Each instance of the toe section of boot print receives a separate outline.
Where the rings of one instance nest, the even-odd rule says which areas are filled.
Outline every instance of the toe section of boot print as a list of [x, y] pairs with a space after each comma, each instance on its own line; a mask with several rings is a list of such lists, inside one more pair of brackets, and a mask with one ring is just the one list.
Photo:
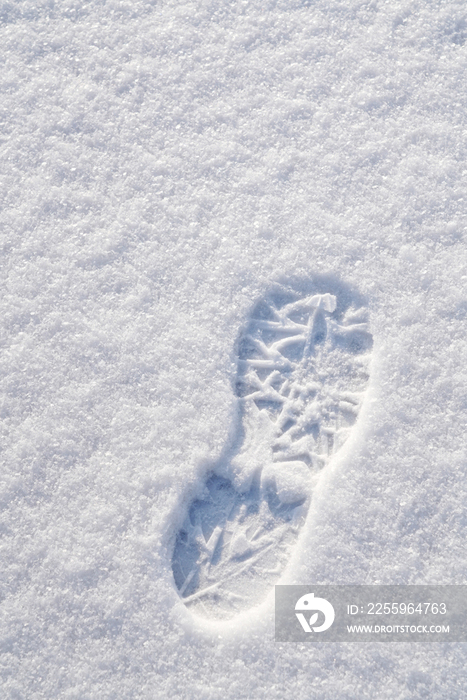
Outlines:
[[347, 287], [324, 283], [318, 284], [277, 284], [255, 305], [238, 341], [238, 365], [235, 388], [240, 406], [241, 421], [238, 439], [227, 463], [223, 462], [207, 476], [203, 496], [191, 504], [182, 527], [176, 536], [172, 560], [174, 580], [180, 595], [194, 613], [212, 618], [231, 617], [261, 601], [283, 572], [308, 511], [313, 489], [326, 466], [348, 438], [357, 419], [366, 392], [373, 341], [369, 330], [367, 309], [362, 300]]

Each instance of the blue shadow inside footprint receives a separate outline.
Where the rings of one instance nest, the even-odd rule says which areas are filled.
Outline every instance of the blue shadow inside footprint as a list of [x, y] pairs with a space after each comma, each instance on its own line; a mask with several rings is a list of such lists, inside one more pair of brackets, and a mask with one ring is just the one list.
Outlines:
[[[177, 535], [172, 560], [174, 579], [181, 595], [185, 598], [195, 593], [201, 587], [199, 563], [209, 561], [209, 569], [213, 569], [227, 559], [240, 563], [251, 557], [260, 538], [280, 525], [292, 521], [295, 509], [304, 503], [305, 497], [290, 504], [281, 502], [273, 485], [261, 494], [259, 478], [254, 480], [248, 492], [240, 494], [229, 480], [214, 474], [207, 479], [205, 495], [202, 499], [196, 499], [190, 507], [187, 519]], [[230, 546], [233, 538], [238, 537], [238, 529], [243, 533], [245, 543], [242, 551], [232, 551]]]
[[263, 597], [267, 587], [277, 580], [286, 565], [305, 515], [304, 503], [311, 494], [292, 503], [284, 503], [279, 497], [274, 480], [261, 488], [259, 471], [247, 492], [237, 491], [232, 480], [216, 475], [220, 465], [224, 475], [233, 475], [227, 467], [245, 446], [263, 438], [249, 433], [251, 411], [259, 411], [271, 421], [270, 456], [276, 468], [287, 470], [290, 465], [298, 462], [315, 473], [326, 465], [334, 452], [342, 445], [356, 419], [369, 377], [368, 370], [369, 354], [373, 341], [367, 325], [366, 302], [357, 292], [332, 276], [323, 276], [308, 280], [297, 278], [279, 281], [254, 305], [236, 340], [237, 371], [233, 383], [239, 402], [231, 439], [224, 447], [217, 465], [213, 463], [204, 483], [202, 495], [191, 503], [182, 526], [176, 535], [171, 564], [175, 583], [184, 602], [207, 616], [225, 616], [246, 608]]

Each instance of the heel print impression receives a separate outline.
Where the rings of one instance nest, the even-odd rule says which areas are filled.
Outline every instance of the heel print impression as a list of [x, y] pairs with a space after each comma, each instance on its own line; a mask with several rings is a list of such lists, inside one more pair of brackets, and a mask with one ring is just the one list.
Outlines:
[[357, 418], [367, 385], [372, 339], [367, 327], [367, 312], [361, 301], [346, 288], [323, 284], [307, 290], [279, 284], [256, 305], [239, 342], [236, 387], [241, 416], [236, 445], [227, 461], [223, 459], [207, 478], [203, 496], [192, 503], [184, 523], [176, 537], [172, 560], [174, 580], [183, 601], [194, 613], [211, 618], [228, 618], [260, 602], [283, 572], [307, 513], [313, 489], [322, 471], [346, 440]]

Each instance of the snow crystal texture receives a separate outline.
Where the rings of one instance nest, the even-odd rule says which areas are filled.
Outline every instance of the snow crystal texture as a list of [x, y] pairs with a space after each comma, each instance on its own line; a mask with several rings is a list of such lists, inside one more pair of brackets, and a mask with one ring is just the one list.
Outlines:
[[[0, 1], [0, 197], [1, 249], [0, 696], [9, 699], [226, 699], [363, 700], [456, 699], [467, 685], [463, 645], [300, 645], [275, 643], [272, 586], [227, 620], [200, 614], [184, 603], [173, 569], [174, 546], [194, 503], [205, 503], [207, 489], [225, 484], [235, 500], [248, 493], [247, 472], [224, 457], [236, 454], [240, 413], [239, 333], [248, 326], [256, 302], [291, 280], [327, 280], [327, 287], [309, 293], [334, 295], [340, 284], [358, 292], [365, 301], [373, 344], [364, 400], [343, 446], [326, 462], [324, 432], [311, 427], [304, 459], [292, 452], [297, 440], [277, 438], [274, 452], [320, 472], [281, 574], [283, 584], [464, 583], [467, 577], [465, 550], [467, 364], [466, 181], [466, 11], [462, 0], [314, 0], [61, 0]], [[293, 505], [300, 478], [280, 482], [273, 458], [269, 484]]]

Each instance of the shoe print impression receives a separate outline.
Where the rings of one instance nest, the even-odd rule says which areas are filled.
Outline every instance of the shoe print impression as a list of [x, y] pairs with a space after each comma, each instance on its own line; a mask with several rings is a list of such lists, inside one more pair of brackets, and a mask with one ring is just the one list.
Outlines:
[[239, 403], [239, 424], [235, 443], [230, 452], [207, 476], [203, 496], [191, 503], [184, 523], [175, 539], [172, 562], [175, 583], [182, 600], [195, 614], [211, 618], [228, 618], [260, 602], [283, 573], [308, 511], [314, 487], [329, 462], [346, 441], [357, 419], [368, 383], [372, 343], [366, 308], [358, 296], [343, 286], [323, 284], [312, 286], [275, 285], [267, 295], [256, 304], [238, 343], [238, 366], [235, 388]]

